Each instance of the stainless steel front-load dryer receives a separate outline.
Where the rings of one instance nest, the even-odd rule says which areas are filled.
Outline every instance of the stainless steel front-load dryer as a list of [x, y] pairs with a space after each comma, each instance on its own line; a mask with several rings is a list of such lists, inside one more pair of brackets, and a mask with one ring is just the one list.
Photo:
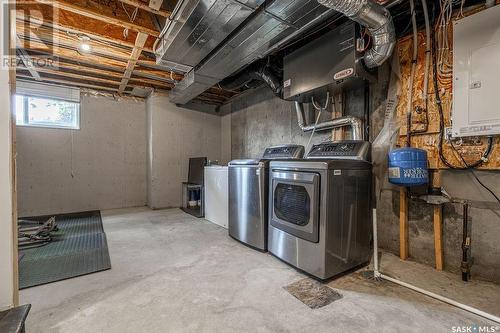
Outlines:
[[299, 269], [320, 279], [327, 279], [368, 262], [371, 254], [370, 243], [372, 235], [370, 205], [372, 173], [369, 158], [370, 143], [362, 141], [329, 142], [313, 146], [306, 159], [295, 161], [271, 161], [270, 166], [269, 197], [269, 230], [268, 239], [269, 251], [275, 256]]
[[267, 148], [262, 159], [253, 160], [249, 159], [245, 160], [234, 160], [229, 163], [229, 235], [233, 238], [249, 246], [262, 251], [267, 251], [268, 211], [268, 188], [269, 164], [271, 160], [283, 159], [301, 159], [304, 154], [304, 147], [299, 145], [284, 145]]

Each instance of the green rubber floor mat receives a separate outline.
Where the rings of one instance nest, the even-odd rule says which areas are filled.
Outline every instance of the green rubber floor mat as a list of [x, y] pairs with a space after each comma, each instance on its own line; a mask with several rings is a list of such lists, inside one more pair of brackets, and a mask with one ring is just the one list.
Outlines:
[[[100, 211], [56, 215], [56, 222], [59, 230], [52, 233], [53, 241], [46, 245], [20, 250], [19, 275], [19, 284], [22, 289], [84, 275], [104, 270], [110, 269], [111, 265], [107, 242], [102, 223]], [[21, 226], [29, 226], [31, 221], [47, 221], [51, 216], [21, 218]]]

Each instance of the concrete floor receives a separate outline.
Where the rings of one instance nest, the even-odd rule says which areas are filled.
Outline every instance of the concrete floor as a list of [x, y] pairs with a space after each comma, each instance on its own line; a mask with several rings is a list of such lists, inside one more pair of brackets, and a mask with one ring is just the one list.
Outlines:
[[254, 251], [230, 239], [225, 230], [202, 219], [196, 219], [176, 209], [153, 211], [142, 208], [104, 212], [104, 226], [107, 234], [112, 263], [112, 270], [21, 291], [21, 302], [34, 305], [27, 323], [27, 332], [273, 332], [451, 332], [454, 326], [491, 325], [486, 320], [389, 283], [372, 282], [362, 278], [358, 272], [333, 281], [328, 284], [342, 294], [343, 298], [323, 308], [312, 310], [289, 294], [283, 287], [305, 277], [292, 268], [269, 255]]

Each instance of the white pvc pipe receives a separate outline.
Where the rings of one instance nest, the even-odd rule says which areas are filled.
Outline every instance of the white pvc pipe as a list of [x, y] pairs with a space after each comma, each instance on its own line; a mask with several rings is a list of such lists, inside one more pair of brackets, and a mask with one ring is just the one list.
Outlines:
[[423, 294], [431, 297], [454, 306], [475, 314], [500, 324], [500, 317], [498, 317], [480, 310], [453, 300], [445, 297], [423, 289], [404, 282], [383, 274], [379, 273], [379, 277], [402, 286]]
[[373, 210], [373, 246], [374, 250], [373, 259], [374, 274], [378, 273], [379, 268], [378, 257], [378, 238], [377, 221], [377, 210], [375, 207]]
[[[431, 38], [430, 25], [428, 11], [427, 4], [426, 0], [421, 0], [422, 5], [423, 9], [425, 23], [426, 39], [425, 61], [424, 74], [423, 96], [425, 103], [425, 107], [427, 108], [428, 96], [429, 71], [430, 66], [431, 48]], [[429, 112], [426, 108], [425, 112]]]
[[500, 317], [498, 317], [483, 311], [461, 303], [440, 295], [415, 286], [405, 282], [399, 280], [379, 272], [378, 255], [377, 232], [377, 224], [376, 207], [373, 211], [373, 225], [374, 261], [374, 277], [383, 279], [397, 284], [420, 293], [436, 299], [456, 307], [477, 315], [490, 320], [497, 323], [500, 323]]

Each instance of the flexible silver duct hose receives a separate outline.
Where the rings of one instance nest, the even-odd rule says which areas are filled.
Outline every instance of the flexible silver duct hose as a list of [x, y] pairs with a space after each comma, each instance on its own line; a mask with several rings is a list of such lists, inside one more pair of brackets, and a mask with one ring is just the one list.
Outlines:
[[321, 4], [327, 7], [335, 10], [343, 14], [352, 20], [368, 28], [372, 36], [373, 42], [373, 47], [365, 53], [364, 62], [368, 68], [374, 68], [381, 65], [391, 56], [395, 46], [396, 41], [395, 30], [391, 15], [386, 8], [370, 0], [316, 0]]
[[298, 120], [298, 124], [303, 132], [310, 132], [314, 130], [317, 132], [322, 131], [329, 130], [342, 127], [351, 127], [352, 131], [352, 140], [364, 140], [363, 129], [363, 122], [361, 119], [351, 116], [346, 116], [334, 119], [314, 125], [307, 125], [305, 121], [305, 117], [302, 103], [295, 102], [295, 106]]

